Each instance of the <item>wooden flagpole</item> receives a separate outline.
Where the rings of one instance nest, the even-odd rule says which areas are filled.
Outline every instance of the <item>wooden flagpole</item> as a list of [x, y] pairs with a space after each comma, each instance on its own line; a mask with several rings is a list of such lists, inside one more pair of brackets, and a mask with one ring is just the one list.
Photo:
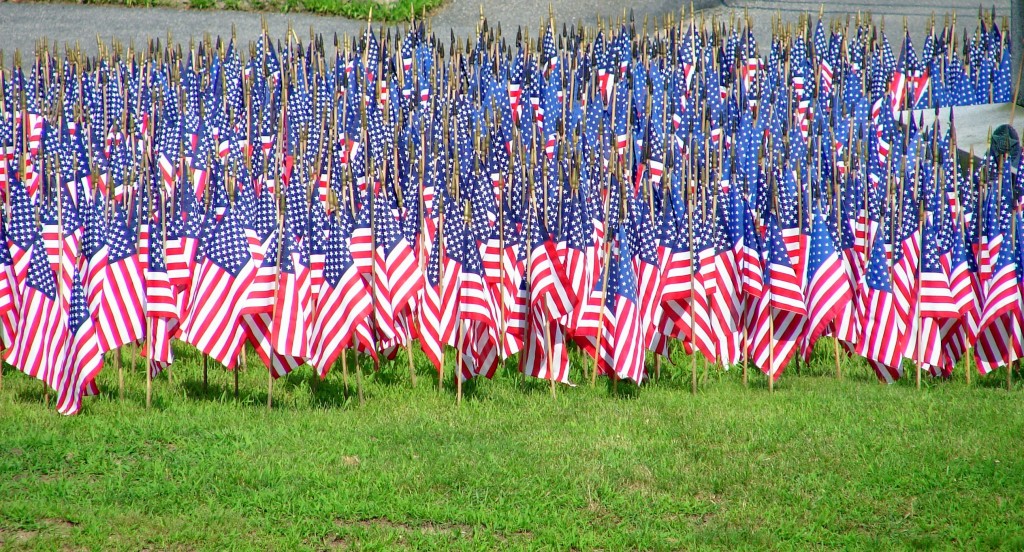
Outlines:
[[237, 400], [239, 397], [239, 372], [241, 368], [245, 366], [246, 359], [244, 353], [244, 346], [243, 346], [241, 358], [241, 364], [233, 370], [234, 390], [234, 398]]
[[[152, 400], [153, 382], [151, 367], [144, 363], [144, 369], [146, 373], [146, 408], [148, 411], [151, 407]], [[153, 331], [153, 322], [151, 318], [148, 322], [150, 339], [152, 339]]]
[[698, 350], [695, 345], [695, 324], [694, 311], [695, 291], [694, 287], [699, 272], [694, 253], [694, 234], [693, 230], [694, 220], [694, 209], [696, 197], [696, 182], [695, 175], [696, 171], [694, 149], [696, 142], [691, 138], [689, 145], [689, 158], [687, 164], [687, 189], [688, 195], [687, 199], [688, 219], [688, 237], [690, 256], [691, 273], [689, 306], [691, 311], [690, 328], [691, 360], [691, 394], [697, 395], [697, 379], [696, 366]]
[[[118, 393], [120, 402], [124, 402], [124, 376], [122, 355], [121, 348], [119, 347], [115, 349], [114, 355], [115, 365], [117, 367], [118, 381]], [[205, 372], [204, 374], [204, 381], [205, 379]]]
[[[361, 366], [358, 362], [354, 362], [354, 368], [356, 375], [357, 386], [357, 390], [359, 401], [360, 406], [364, 406], [364, 401], [363, 382]], [[352, 340], [355, 340], [354, 336]]]
[[343, 380], [343, 396], [347, 401], [349, 394], [349, 375], [347, 361], [347, 349], [343, 348], [339, 355], [340, 359], [340, 363], [342, 368]]

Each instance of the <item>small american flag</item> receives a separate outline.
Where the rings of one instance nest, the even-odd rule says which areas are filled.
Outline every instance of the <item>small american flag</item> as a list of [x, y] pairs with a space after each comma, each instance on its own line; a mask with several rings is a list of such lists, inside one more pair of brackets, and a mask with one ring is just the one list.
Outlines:
[[183, 332], [182, 339], [189, 343], [230, 369], [234, 368], [246, 338], [240, 320], [246, 295], [256, 273], [242, 224], [236, 211], [229, 209], [224, 219], [219, 222], [207, 222], [212, 226], [209, 230], [205, 257], [199, 266], [186, 315], [182, 323]]

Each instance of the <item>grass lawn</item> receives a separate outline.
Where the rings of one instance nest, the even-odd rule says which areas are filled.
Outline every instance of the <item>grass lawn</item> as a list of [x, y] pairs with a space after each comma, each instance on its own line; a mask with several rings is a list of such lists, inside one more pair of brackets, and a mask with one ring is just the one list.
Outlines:
[[749, 389], [742, 384], [739, 370], [701, 369], [700, 394], [690, 395], [689, 360], [680, 353], [658, 381], [640, 388], [622, 385], [614, 395], [609, 385], [560, 387], [554, 401], [545, 382], [523, 382], [510, 371], [467, 386], [464, 402], [457, 408], [450, 385], [439, 395], [432, 370], [419, 358], [419, 385], [411, 389], [403, 355], [374, 374], [365, 363], [365, 406], [343, 398], [340, 369], [315, 387], [307, 367], [274, 384], [274, 410], [266, 410], [267, 371], [254, 366], [241, 374], [241, 399], [233, 398], [233, 375], [211, 366], [209, 390], [203, 392], [198, 356], [181, 349], [171, 385], [163, 375], [155, 383], [154, 409], [144, 410], [144, 373], [127, 369], [127, 400], [119, 402], [116, 369], [100, 374], [101, 396], [88, 399], [81, 415], [65, 419], [43, 404], [43, 385], [7, 368], [0, 393], [0, 549], [256, 549], [564, 549], [969, 548], [1024, 548], [1024, 387], [1006, 392], [1004, 372], [965, 381], [930, 381], [918, 392], [911, 380], [883, 387], [859, 360], [845, 360], [843, 381], [834, 378], [830, 343], [821, 343], [816, 358], [797, 375], [792, 365], [770, 396], [763, 377], [752, 373]]
[[374, 22], [410, 21], [413, 17], [419, 18], [429, 14], [443, 4], [445, 0], [277, 0], [84, 0], [85, 3], [126, 6], [131, 7], [168, 7], [186, 9], [215, 9], [290, 13], [302, 12], [345, 17], [364, 20], [372, 13]]

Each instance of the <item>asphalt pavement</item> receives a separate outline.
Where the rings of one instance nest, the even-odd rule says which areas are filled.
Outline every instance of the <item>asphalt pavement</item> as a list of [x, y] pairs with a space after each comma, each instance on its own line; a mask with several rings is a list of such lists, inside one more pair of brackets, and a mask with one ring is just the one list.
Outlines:
[[[260, 35], [261, 18], [265, 17], [272, 36], [283, 38], [289, 23], [301, 38], [308, 37], [310, 28], [330, 38], [335, 33], [353, 35], [365, 27], [365, 21], [305, 14], [258, 13], [210, 10], [183, 10], [164, 8], [129, 8], [101, 5], [50, 3], [21, 3], [1, 2], [0, 7], [0, 48], [9, 64], [15, 50], [31, 52], [42, 37], [60, 45], [77, 43], [89, 53], [97, 51], [97, 39], [108, 42], [112, 39], [141, 46], [151, 37], [164, 39], [170, 34], [176, 41], [187, 43], [190, 37], [201, 38], [205, 33], [229, 37], [233, 25], [240, 40], [249, 41]], [[430, 20], [434, 32], [441, 36], [448, 36], [451, 28], [459, 38], [473, 35], [479, 22], [481, 4], [491, 25], [500, 23], [506, 36], [513, 35], [517, 26], [526, 27], [534, 37], [551, 10], [557, 24], [594, 24], [599, 20], [617, 19], [628, 9], [632, 9], [638, 23], [646, 16], [660, 20], [670, 13], [677, 14], [691, 3], [666, 0], [632, 0], [627, 3], [611, 0], [508, 0], [502, 1], [452, 0], [434, 13]], [[887, 33], [895, 48], [899, 48], [904, 17], [916, 40], [923, 36], [929, 18], [934, 14], [941, 25], [943, 15], [955, 12], [959, 15], [958, 23], [972, 32], [977, 23], [978, 3], [960, 0], [925, 0], [896, 4], [888, 0], [844, 0], [823, 5], [826, 17], [871, 13], [877, 23], [884, 14]], [[728, 18], [730, 14], [747, 14], [754, 22], [755, 32], [761, 44], [768, 44], [773, 16], [795, 22], [801, 13], [817, 14], [821, 2], [809, 0], [778, 2], [763, 0], [693, 0], [700, 13]], [[996, 16], [1010, 16], [1010, 2], [1023, 0], [1000, 0], [994, 4]], [[986, 12], [994, 6], [985, 5]]]

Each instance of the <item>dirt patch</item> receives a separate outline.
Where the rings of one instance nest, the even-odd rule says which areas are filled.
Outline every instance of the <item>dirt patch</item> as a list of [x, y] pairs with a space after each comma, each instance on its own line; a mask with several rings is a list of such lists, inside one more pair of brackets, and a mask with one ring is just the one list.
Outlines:
[[428, 534], [436, 534], [457, 532], [464, 537], [472, 535], [473, 527], [467, 524], [449, 523], [440, 523], [428, 522], [418, 527], [421, 532]]
[[342, 463], [347, 466], [352, 467], [356, 467], [360, 465], [361, 461], [358, 456], [342, 456]]
[[597, 500], [590, 499], [587, 504], [586, 511], [591, 513], [595, 519], [596, 522], [607, 525], [616, 526], [622, 523], [621, 517], [616, 513]]
[[40, 522], [45, 525], [52, 528], [65, 529], [69, 529], [80, 525], [76, 522], [62, 518], [43, 518]]
[[38, 535], [38, 531], [8, 529], [0, 528], [0, 546], [24, 544]]
[[24, 544], [37, 537], [44, 531], [48, 531], [61, 535], [65, 535], [72, 529], [78, 525], [78, 523], [62, 518], [44, 518], [39, 520], [39, 524], [43, 525], [45, 529], [41, 530], [17, 529], [10, 529], [0, 528], [0, 546]]
[[356, 547], [345, 537], [331, 534], [325, 536], [322, 540], [314, 541], [307, 539], [304, 541], [306, 545], [313, 549], [326, 552], [350, 550]]
[[391, 520], [385, 517], [375, 517], [358, 520], [335, 520], [335, 525], [342, 527], [359, 527], [365, 529], [387, 529], [395, 531], [407, 533], [416, 532], [422, 532], [431, 534], [439, 532], [438, 525], [431, 522], [421, 525], [416, 525], [404, 522], [399, 522]]
[[[335, 525], [342, 528], [385, 529], [399, 533], [399, 540], [404, 541], [405, 535], [439, 535], [456, 533], [463, 538], [471, 538], [475, 531], [489, 531], [486, 527], [454, 522], [445, 522], [427, 521], [419, 523], [400, 522], [383, 517], [376, 517], [359, 520], [349, 520], [339, 519], [335, 520]], [[531, 531], [521, 530], [509, 533], [497, 531], [492, 532], [495, 539], [501, 542], [531, 540], [535, 537]], [[328, 539], [333, 538], [345, 547], [353, 544], [340, 537], [329, 536]]]
[[529, 541], [534, 539], [534, 535], [531, 531], [519, 530], [508, 534], [500, 532], [495, 532], [495, 538], [500, 542], [504, 544], [508, 543], [510, 541]]

